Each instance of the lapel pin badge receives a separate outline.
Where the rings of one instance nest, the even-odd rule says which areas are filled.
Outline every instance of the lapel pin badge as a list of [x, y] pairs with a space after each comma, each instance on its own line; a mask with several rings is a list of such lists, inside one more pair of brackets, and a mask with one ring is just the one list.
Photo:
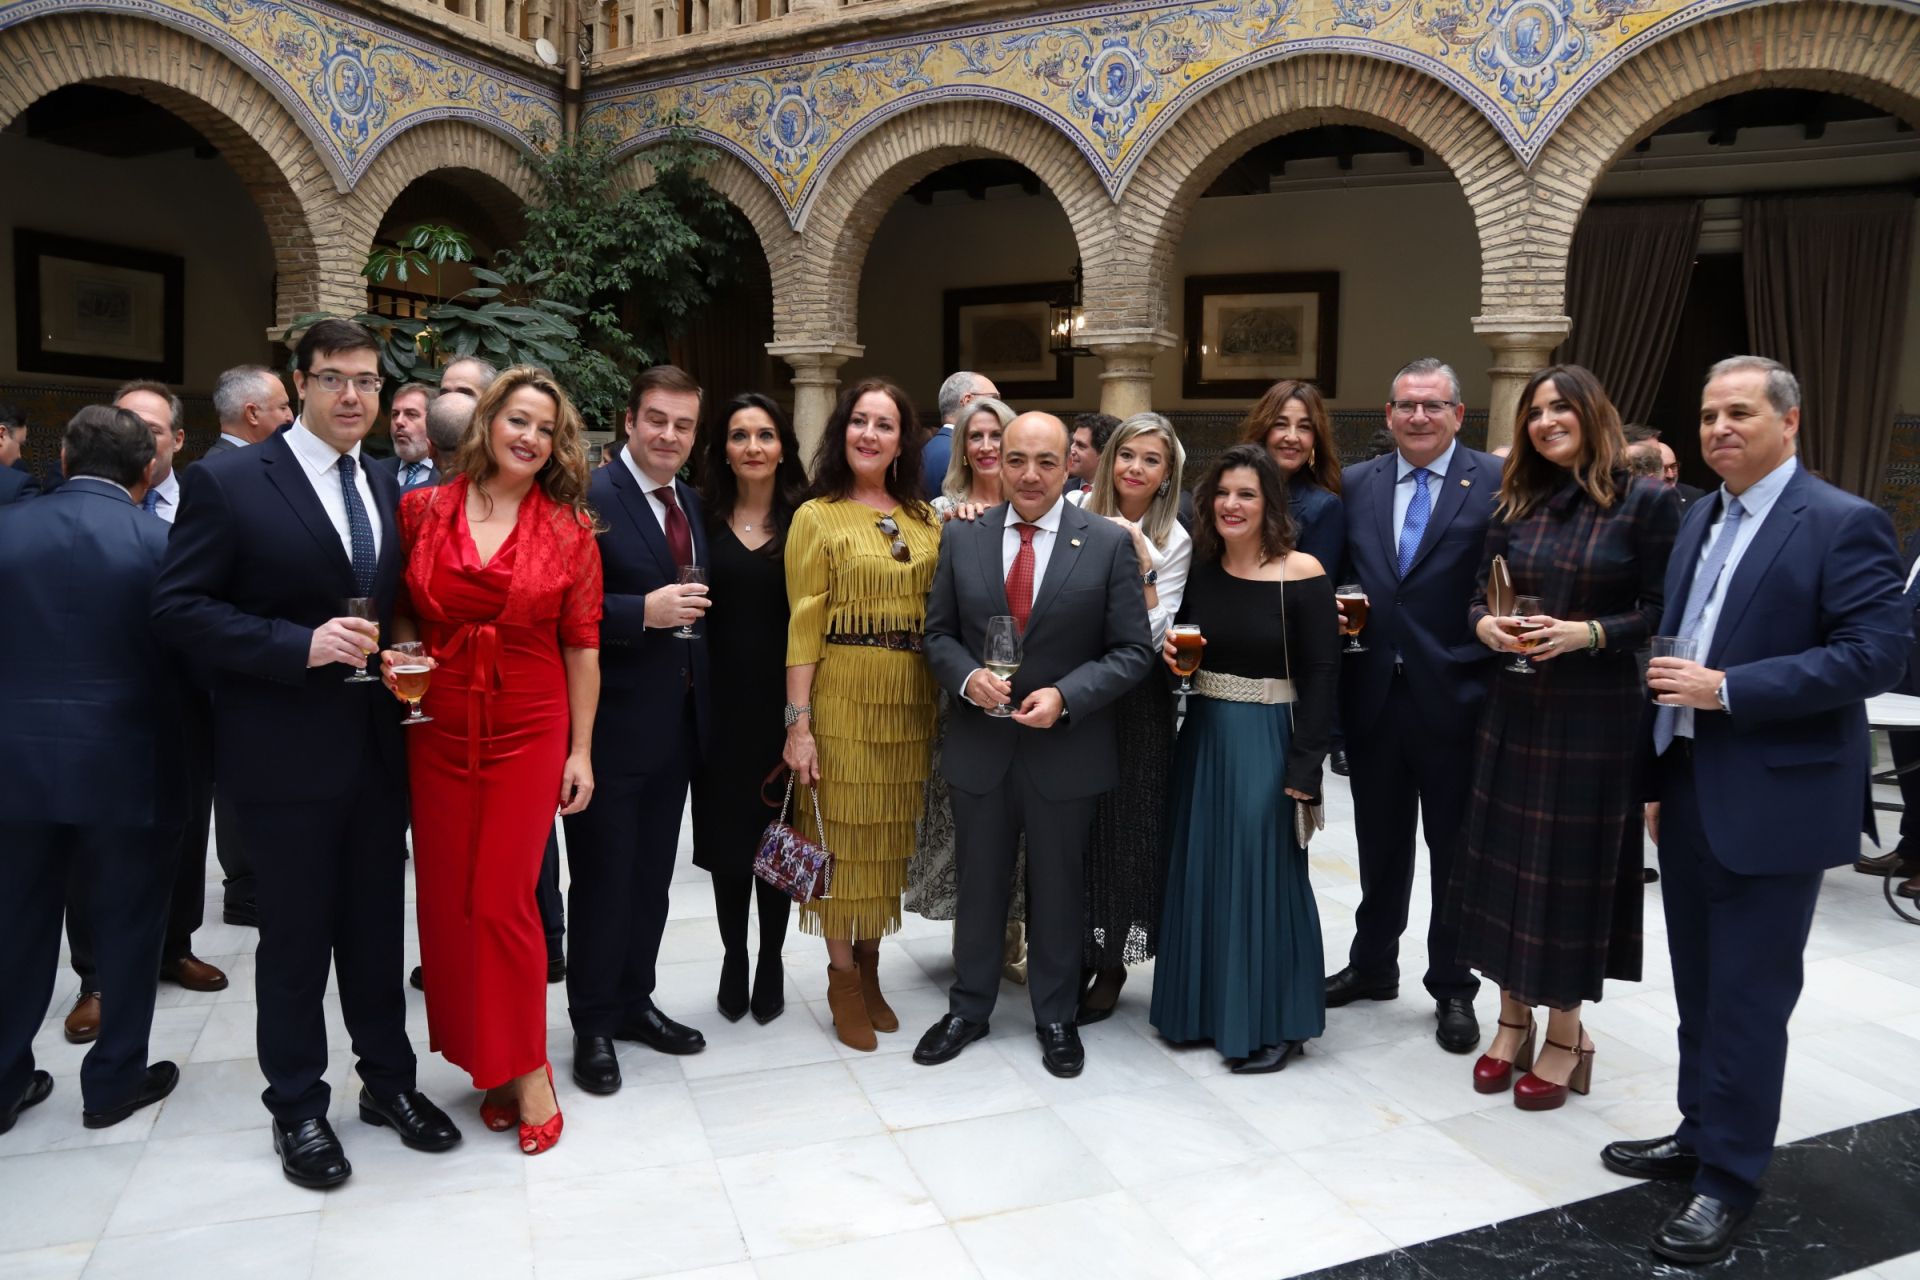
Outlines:
[[1073, 547], [1079, 547], [1081, 544], [1081, 539], [1077, 538], [1070, 539], [1070, 545]]
[[1466, 478], [1462, 478], [1460, 482], [1461, 488], [1470, 488], [1471, 484], [1471, 480]]

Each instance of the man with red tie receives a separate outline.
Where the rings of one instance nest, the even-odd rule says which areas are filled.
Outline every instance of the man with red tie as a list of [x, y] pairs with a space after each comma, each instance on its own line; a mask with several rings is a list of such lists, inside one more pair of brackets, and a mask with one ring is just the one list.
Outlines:
[[601, 539], [604, 591], [600, 696], [592, 749], [598, 787], [592, 806], [565, 819], [571, 873], [568, 995], [575, 1040], [573, 1079], [586, 1091], [607, 1095], [622, 1087], [613, 1040], [635, 1040], [663, 1053], [688, 1054], [705, 1048], [702, 1034], [669, 1018], [652, 1003], [655, 969], [690, 776], [707, 734], [709, 691], [706, 637], [698, 624], [708, 605], [705, 585], [680, 583], [682, 569], [707, 563], [706, 539], [696, 491], [676, 477], [692, 451], [702, 398], [700, 384], [677, 367], [662, 364], [637, 376], [630, 389], [625, 448], [591, 480], [590, 501], [608, 525]]

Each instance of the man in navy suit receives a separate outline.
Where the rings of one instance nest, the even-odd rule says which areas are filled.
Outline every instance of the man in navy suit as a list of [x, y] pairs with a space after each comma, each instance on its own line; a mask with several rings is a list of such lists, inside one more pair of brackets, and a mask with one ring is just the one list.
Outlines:
[[0, 1004], [0, 1133], [52, 1092], [52, 1077], [34, 1067], [31, 1043], [53, 991], [69, 866], [84, 863], [98, 882], [87, 903], [99, 936], [98, 976], [113, 1013], [81, 1067], [83, 1122], [89, 1129], [109, 1126], [170, 1094], [180, 1075], [173, 1062], [147, 1062], [167, 899], [182, 813], [176, 675], [149, 622], [151, 592], [167, 543], [165, 527], [137, 507], [154, 470], [154, 443], [146, 424], [128, 411], [90, 405], [68, 424], [61, 451], [69, 482], [42, 500], [0, 511], [0, 595], [9, 605], [0, 618], [0, 756], [10, 764], [8, 799], [0, 840], [0, 966], [25, 979], [14, 998]]
[[459, 1130], [415, 1086], [415, 1057], [407, 1036], [402, 960], [406, 798], [398, 704], [378, 682], [347, 683], [378, 646], [376, 623], [348, 614], [348, 598], [370, 599], [375, 618], [388, 619], [403, 570], [393, 478], [361, 464], [361, 444], [378, 409], [377, 340], [357, 324], [327, 319], [311, 326], [296, 348], [295, 385], [303, 404], [300, 421], [264, 443], [190, 470], [155, 596], [153, 619], [164, 640], [213, 672], [217, 786], [231, 797], [246, 847], [262, 852], [255, 868], [261, 939], [257, 955], [258, 1044], [275, 1149], [291, 1182], [321, 1188], [343, 1182], [352, 1170], [328, 1121], [327, 1039], [322, 1011], [330, 966], [337, 974], [341, 1006], [358, 1060], [360, 1119], [396, 1131], [411, 1148], [438, 1152], [460, 1141]]
[[1752, 1206], [1774, 1145], [1787, 1051], [1787, 1023], [1803, 984], [1803, 952], [1824, 870], [1851, 862], [1874, 827], [1868, 785], [1870, 754], [1863, 699], [1891, 689], [1903, 675], [1911, 643], [1912, 608], [1902, 597], [1901, 567], [1887, 515], [1807, 473], [1795, 459], [1801, 397], [1797, 379], [1773, 360], [1742, 356], [1715, 365], [1704, 387], [1700, 427], [1703, 458], [1725, 482], [1684, 517], [1669, 565], [1661, 634], [1694, 640], [1700, 661], [1654, 657], [1647, 679], [1656, 701], [1645, 754], [1653, 797], [1646, 819], [1658, 849], [1679, 1022], [1681, 1126], [1669, 1137], [1610, 1144], [1601, 1156], [1609, 1167], [1628, 1176], [1691, 1179], [1691, 1195], [1652, 1238], [1656, 1255], [1686, 1264], [1723, 1257]]
[[0, 402], [0, 507], [40, 493], [40, 487], [25, 463], [23, 457], [28, 428], [28, 419], [24, 411], [10, 402]]
[[396, 478], [402, 493], [418, 487], [432, 487], [439, 481], [427, 427], [428, 413], [439, 392], [427, 384], [411, 383], [394, 392], [389, 411], [389, 420], [395, 453], [393, 457], [379, 460], [372, 464]]
[[[1906, 897], [1920, 897], [1920, 731], [1891, 731], [1888, 735], [1903, 806], [1898, 843], [1891, 852], [1857, 858], [1854, 868], [1862, 873], [1905, 877], [1895, 891]], [[1911, 610], [1916, 633], [1901, 680], [1893, 691], [1911, 696], [1920, 694], [1920, 533], [1909, 537], [1903, 550], [1906, 567], [1905, 603]]]
[[1340, 709], [1350, 767], [1362, 892], [1348, 966], [1327, 979], [1328, 1007], [1398, 996], [1398, 942], [1406, 927], [1415, 865], [1416, 814], [1429, 850], [1432, 903], [1424, 984], [1436, 1002], [1437, 1040], [1449, 1052], [1468, 1053], [1480, 1040], [1472, 1003], [1479, 981], [1456, 957], [1456, 930], [1444, 918], [1446, 890], [1470, 792], [1472, 741], [1494, 659], [1467, 629], [1467, 604], [1476, 584], [1487, 526], [1498, 501], [1501, 462], [1456, 441], [1464, 413], [1459, 379], [1446, 364], [1431, 358], [1413, 361], [1396, 376], [1386, 414], [1396, 451], [1344, 469], [1343, 495], [1347, 520], [1347, 580], [1361, 583], [1371, 604], [1362, 653], [1343, 658]]
[[679, 583], [681, 568], [709, 563], [706, 536], [696, 491], [676, 477], [692, 451], [703, 394], [697, 382], [675, 366], [661, 365], [640, 374], [632, 384], [626, 421], [627, 446], [592, 478], [590, 500], [608, 526], [600, 541], [605, 596], [601, 635], [601, 689], [592, 750], [598, 790], [588, 810], [565, 817], [571, 878], [567, 984], [574, 1034], [574, 1080], [585, 1090], [606, 1095], [622, 1085], [613, 1039], [636, 1040], [664, 1053], [688, 1054], [705, 1048], [702, 1034], [667, 1017], [653, 1003], [656, 963], [691, 772], [707, 735], [709, 683], [704, 627], [688, 640], [676, 630], [699, 622], [708, 605], [705, 585]]
[[212, 399], [221, 434], [204, 452], [203, 457], [208, 458], [264, 442], [267, 438], [290, 425], [294, 416], [289, 397], [279, 374], [263, 365], [250, 364], [233, 367], [222, 372], [215, 382]]

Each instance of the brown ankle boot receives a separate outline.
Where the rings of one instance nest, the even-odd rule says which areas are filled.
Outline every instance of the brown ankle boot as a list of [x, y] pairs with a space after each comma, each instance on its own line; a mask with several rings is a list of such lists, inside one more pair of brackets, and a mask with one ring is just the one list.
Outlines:
[[862, 978], [860, 969], [839, 970], [829, 965], [828, 1000], [836, 1032], [842, 1043], [861, 1051], [874, 1051], [877, 1047], [877, 1040], [862, 992]]
[[855, 961], [860, 979], [860, 987], [868, 1017], [874, 1030], [889, 1033], [897, 1031], [899, 1024], [897, 1016], [887, 1003], [880, 989], [877, 973], [879, 955], [877, 943], [872, 950], [855, 949]]

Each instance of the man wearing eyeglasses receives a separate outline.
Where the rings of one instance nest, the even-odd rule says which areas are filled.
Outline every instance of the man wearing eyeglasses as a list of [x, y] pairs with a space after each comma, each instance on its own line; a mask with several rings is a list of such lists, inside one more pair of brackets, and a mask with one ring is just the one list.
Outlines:
[[1414, 870], [1417, 816], [1429, 849], [1432, 895], [1424, 985], [1436, 1002], [1437, 1040], [1448, 1052], [1467, 1053], [1477, 1045], [1480, 1033], [1472, 1005], [1478, 979], [1455, 959], [1455, 931], [1445, 920], [1446, 889], [1469, 795], [1472, 738], [1494, 659], [1469, 633], [1466, 607], [1477, 580], [1485, 533], [1498, 499], [1501, 462], [1456, 440], [1465, 413], [1459, 381], [1451, 367], [1428, 357], [1408, 364], [1395, 378], [1385, 416], [1396, 450], [1344, 469], [1343, 494], [1348, 525], [1346, 582], [1359, 582], [1371, 604], [1364, 651], [1343, 657], [1341, 712], [1347, 743], [1363, 894], [1348, 966], [1327, 979], [1328, 1007], [1397, 997], [1399, 940], [1407, 925]]
[[460, 1130], [416, 1088], [403, 985], [404, 835], [408, 819], [399, 705], [378, 682], [348, 683], [379, 645], [376, 622], [348, 615], [348, 599], [368, 598], [373, 616], [388, 623], [404, 565], [396, 521], [397, 483], [390, 474], [363, 466], [362, 442], [378, 413], [381, 382], [374, 335], [352, 322], [328, 319], [311, 326], [297, 347], [295, 381], [303, 413], [290, 429], [184, 476], [180, 509], [154, 595], [154, 624], [162, 638], [213, 673], [216, 787], [231, 800], [246, 847], [262, 852], [254, 868], [260, 935], [256, 974], [257, 1036], [273, 1145], [289, 1181], [312, 1189], [334, 1186], [352, 1170], [329, 1120], [328, 1047], [323, 1011], [329, 968], [337, 975], [341, 1007], [357, 1060], [359, 1118], [421, 1151], [444, 1151], [460, 1141]]

